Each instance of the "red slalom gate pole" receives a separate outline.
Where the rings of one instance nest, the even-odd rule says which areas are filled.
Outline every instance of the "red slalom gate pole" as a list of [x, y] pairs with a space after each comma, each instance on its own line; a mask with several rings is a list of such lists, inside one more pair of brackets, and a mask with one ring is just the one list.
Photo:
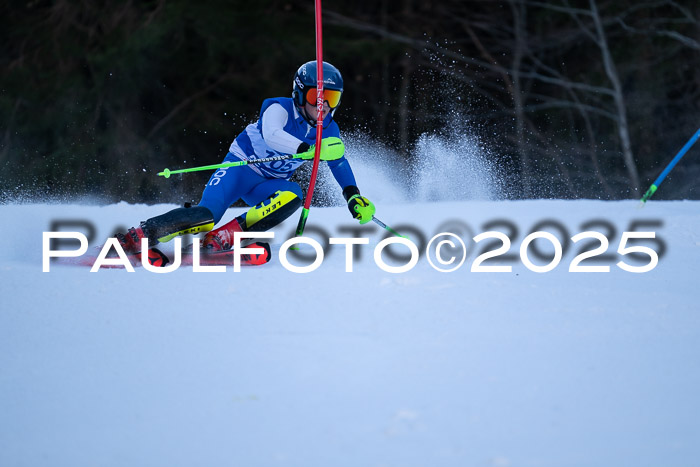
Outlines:
[[323, 71], [322, 36], [322, 19], [321, 0], [315, 0], [316, 51], [317, 71], [317, 97], [316, 102], [317, 114], [315, 151], [311, 176], [301, 215], [296, 232], [296, 236], [302, 236], [305, 228], [315, 187], [320, 159], [320, 153], [322, 137], [323, 123], [324, 91]]

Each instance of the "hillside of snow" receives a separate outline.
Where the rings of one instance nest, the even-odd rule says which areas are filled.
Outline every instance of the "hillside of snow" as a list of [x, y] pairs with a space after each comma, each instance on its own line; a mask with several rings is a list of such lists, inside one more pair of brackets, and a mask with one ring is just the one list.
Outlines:
[[[384, 271], [374, 262], [373, 251], [386, 232], [371, 224], [360, 232], [344, 207], [312, 208], [307, 231], [312, 238], [366, 236], [370, 244], [358, 246], [352, 272], [346, 272], [345, 246], [331, 246], [318, 270], [305, 274], [292, 273], [279, 262], [279, 247], [296, 228], [296, 215], [276, 229], [271, 263], [218, 273], [197, 273], [187, 266], [167, 274], [104, 268], [97, 272], [52, 261], [49, 272], [42, 272], [42, 232], [54, 230], [92, 232], [93, 247], [117, 230], [174, 207], [162, 205], [0, 204], [0, 352], [0, 466], [225, 466], [485, 466], [696, 465], [700, 458], [700, 292], [700, 202], [651, 202], [642, 210], [633, 202], [571, 201], [466, 201], [400, 203], [388, 198], [378, 205], [377, 218], [402, 231], [419, 246], [439, 232], [453, 232], [468, 246], [464, 265], [450, 273], [436, 271], [423, 253], [411, 271], [395, 274]], [[559, 266], [546, 273], [531, 272], [520, 257], [520, 246], [527, 233], [549, 231], [566, 246]], [[626, 272], [616, 265], [621, 260], [639, 268], [650, 260], [617, 253], [623, 231], [655, 231], [655, 238], [640, 241], [659, 255], [658, 266], [646, 273]], [[601, 243], [571, 242], [570, 237], [593, 229], [610, 240], [605, 256], [580, 265], [611, 267], [609, 272], [568, 272], [574, 256]], [[481, 263], [485, 266], [512, 266], [512, 272], [471, 272], [477, 256], [502, 245], [492, 238], [476, 244], [472, 237], [487, 231], [501, 231], [512, 241], [509, 253]], [[528, 254], [534, 265], [546, 265], [554, 254], [550, 242], [540, 239], [531, 244]], [[443, 244], [442, 256], [459, 258], [459, 251]], [[407, 247], [396, 246], [394, 255], [408, 255]], [[313, 249], [303, 245], [301, 253], [312, 256]], [[242, 212], [235, 207], [225, 219]]]

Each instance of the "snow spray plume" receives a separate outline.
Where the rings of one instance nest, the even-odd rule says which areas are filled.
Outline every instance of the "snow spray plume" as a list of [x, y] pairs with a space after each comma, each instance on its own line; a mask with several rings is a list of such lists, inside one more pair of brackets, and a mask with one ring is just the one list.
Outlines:
[[428, 124], [436, 129], [422, 132], [413, 146], [410, 180], [415, 201], [493, 200], [505, 196], [503, 178], [495, 163], [496, 155], [491, 152], [479, 134], [479, 129], [469, 116], [472, 111], [471, 93], [463, 75], [464, 70], [459, 67], [454, 60], [449, 60], [436, 53], [430, 53], [434, 69], [426, 70], [417, 76], [415, 86], [419, 87], [416, 99], [417, 111], [412, 112], [424, 120], [415, 122], [417, 127]]
[[[442, 136], [435, 133], [422, 135], [414, 145], [415, 149], [408, 154], [401, 153], [376, 140], [367, 137], [367, 133], [359, 130], [344, 135], [346, 146], [346, 156], [351, 164], [361, 191], [376, 203], [397, 204], [411, 200], [420, 202], [462, 200], [491, 200], [501, 198], [501, 177], [488, 159], [488, 150], [465, 129], [450, 130], [450, 136]], [[319, 175], [318, 201], [327, 207], [345, 205], [329, 170], [323, 166]], [[305, 172], [302, 167], [300, 174]]]
[[465, 128], [455, 128], [453, 124], [448, 136], [427, 133], [420, 136], [415, 146], [415, 163], [411, 181], [417, 202], [418, 201], [494, 200], [502, 196], [498, 174], [489, 161], [487, 148]]

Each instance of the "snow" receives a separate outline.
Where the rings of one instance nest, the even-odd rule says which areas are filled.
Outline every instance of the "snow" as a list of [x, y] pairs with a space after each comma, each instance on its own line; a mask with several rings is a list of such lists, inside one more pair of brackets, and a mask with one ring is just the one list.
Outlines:
[[[279, 247], [296, 227], [296, 215], [275, 230], [272, 262], [261, 267], [244, 267], [240, 273], [195, 273], [187, 266], [169, 274], [105, 269], [90, 274], [89, 268], [52, 263], [50, 272], [42, 272], [42, 232], [51, 230], [52, 221], [83, 220], [96, 225], [95, 245], [119, 229], [174, 207], [165, 205], [9, 204], [0, 206], [3, 228], [0, 237], [0, 466], [180, 466], [201, 465], [264, 466], [483, 466], [696, 465], [700, 458], [700, 293], [700, 202], [651, 202], [640, 211], [635, 201], [460, 201], [380, 204], [377, 216], [392, 227], [408, 229], [412, 241], [457, 229], [470, 250], [463, 267], [452, 273], [437, 272], [423, 256], [413, 270], [399, 274], [386, 273], [373, 262], [372, 251], [385, 234], [376, 225], [361, 235], [369, 239], [351, 273], [346, 273], [344, 247], [332, 246], [320, 268], [306, 275], [286, 271], [277, 258]], [[521, 241], [539, 221], [558, 221], [570, 237], [583, 231], [586, 223], [609, 236], [612, 258], [600, 264], [610, 265], [609, 273], [571, 273], [567, 268], [581, 246], [572, 244], [556, 269], [542, 275], [528, 270], [518, 256]], [[622, 232], [639, 219], [658, 223], [651, 229], [667, 248], [654, 271], [641, 274], [625, 272], [614, 264], [621, 260], [642, 265], [616, 253]], [[472, 238], [494, 220], [509, 221], [519, 232], [503, 230], [511, 238], [514, 260], [488, 263], [513, 266], [511, 273], [476, 273], [469, 270], [477, 254]], [[343, 207], [312, 208], [308, 224], [339, 238], [351, 236], [348, 230], [357, 226]], [[662, 243], [643, 243], [658, 251]], [[231, 208], [227, 220], [242, 211]]]

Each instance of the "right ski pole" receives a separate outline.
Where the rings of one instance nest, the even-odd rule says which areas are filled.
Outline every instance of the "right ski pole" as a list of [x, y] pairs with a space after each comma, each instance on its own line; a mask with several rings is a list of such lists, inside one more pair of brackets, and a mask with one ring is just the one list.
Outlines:
[[388, 226], [380, 220], [374, 216], [373, 215], [372, 220], [374, 222], [381, 227], [385, 229], [396, 236], [403, 238], [409, 238], [405, 236], [400, 234], [395, 230]]

